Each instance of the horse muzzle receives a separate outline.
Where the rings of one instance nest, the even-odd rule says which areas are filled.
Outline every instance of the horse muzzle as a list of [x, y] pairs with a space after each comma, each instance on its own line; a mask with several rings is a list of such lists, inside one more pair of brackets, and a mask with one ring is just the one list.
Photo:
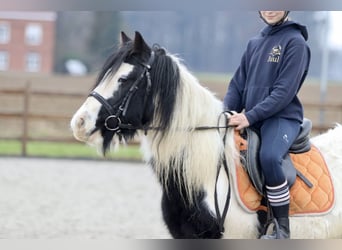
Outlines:
[[95, 135], [93, 132], [95, 128], [95, 120], [91, 118], [91, 117], [87, 111], [78, 111], [72, 118], [70, 124], [71, 129], [75, 138], [76, 139], [83, 142], [90, 142], [91, 140]]

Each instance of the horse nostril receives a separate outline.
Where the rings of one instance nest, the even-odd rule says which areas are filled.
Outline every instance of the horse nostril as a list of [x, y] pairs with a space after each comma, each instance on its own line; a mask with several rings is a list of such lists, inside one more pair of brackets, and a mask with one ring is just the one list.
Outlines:
[[85, 119], [81, 117], [80, 119], [79, 117], [79, 120], [77, 124], [79, 128], [82, 128], [85, 124]]

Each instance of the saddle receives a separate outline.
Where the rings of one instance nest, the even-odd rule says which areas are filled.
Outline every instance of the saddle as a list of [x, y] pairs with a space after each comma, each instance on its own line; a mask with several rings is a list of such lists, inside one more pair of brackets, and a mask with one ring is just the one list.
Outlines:
[[[309, 119], [304, 119], [299, 135], [291, 147], [288, 153], [282, 162], [282, 168], [289, 184], [291, 197], [290, 204], [290, 214], [308, 214], [328, 212], [333, 207], [334, 201], [334, 192], [331, 177], [323, 157], [315, 146], [310, 141], [309, 136], [313, 125]], [[246, 211], [267, 210], [261, 203], [264, 193], [264, 179], [260, 167], [258, 153], [260, 145], [260, 140], [258, 134], [251, 129], [247, 128], [242, 135], [238, 131], [235, 135], [235, 143], [241, 155], [240, 160], [236, 165], [237, 183], [237, 189], [239, 192], [240, 204], [248, 210]]]
[[[262, 195], [264, 194], [263, 190], [264, 184], [264, 178], [262, 174], [260, 166], [258, 157], [258, 153], [260, 145], [260, 140], [258, 135], [253, 129], [247, 128], [244, 135], [241, 135], [248, 141], [246, 150], [240, 150], [240, 151], [244, 157], [242, 158], [246, 160], [245, 164], [243, 164], [247, 171], [256, 190]], [[291, 147], [289, 153], [299, 154], [301, 153], [308, 152], [311, 148], [309, 137], [312, 127], [312, 122], [308, 119], [304, 119], [304, 120], [301, 126], [300, 133]], [[312, 187], [312, 183], [303, 175], [295, 168], [289, 154], [287, 154], [282, 162], [282, 168], [285, 175], [287, 179], [289, 186], [291, 187], [295, 181], [297, 175], [310, 187]]]

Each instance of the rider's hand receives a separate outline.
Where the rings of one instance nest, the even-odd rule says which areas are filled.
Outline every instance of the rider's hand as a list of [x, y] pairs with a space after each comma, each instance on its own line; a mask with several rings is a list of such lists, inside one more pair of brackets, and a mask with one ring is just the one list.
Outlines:
[[235, 130], [241, 130], [249, 126], [249, 122], [246, 117], [245, 114], [241, 113], [237, 113], [232, 115], [229, 120], [228, 125], [236, 126]]

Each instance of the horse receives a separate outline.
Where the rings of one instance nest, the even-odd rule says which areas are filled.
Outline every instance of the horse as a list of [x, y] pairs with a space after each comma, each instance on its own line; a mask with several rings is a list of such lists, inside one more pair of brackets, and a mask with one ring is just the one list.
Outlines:
[[[144, 160], [151, 166], [162, 189], [161, 208], [164, 222], [173, 238], [230, 238], [255, 239], [259, 237], [263, 223], [258, 212], [248, 212], [241, 205], [237, 196], [236, 161], [241, 158], [234, 139], [235, 129], [226, 125], [230, 114], [225, 111], [222, 102], [216, 95], [200, 84], [198, 79], [189, 71], [181, 59], [156, 43], [150, 47], [139, 32], [135, 32], [133, 40], [122, 31], [120, 44], [108, 58], [99, 73], [94, 87], [85, 101], [72, 117], [70, 125], [75, 138], [95, 147], [104, 154], [108, 151], [135, 138], [139, 137]], [[342, 197], [337, 195], [331, 210], [325, 214], [290, 216], [291, 235], [295, 238], [342, 238]], [[334, 188], [338, 191], [342, 189], [342, 126], [337, 124], [333, 129], [309, 139], [322, 153], [331, 173]]]

